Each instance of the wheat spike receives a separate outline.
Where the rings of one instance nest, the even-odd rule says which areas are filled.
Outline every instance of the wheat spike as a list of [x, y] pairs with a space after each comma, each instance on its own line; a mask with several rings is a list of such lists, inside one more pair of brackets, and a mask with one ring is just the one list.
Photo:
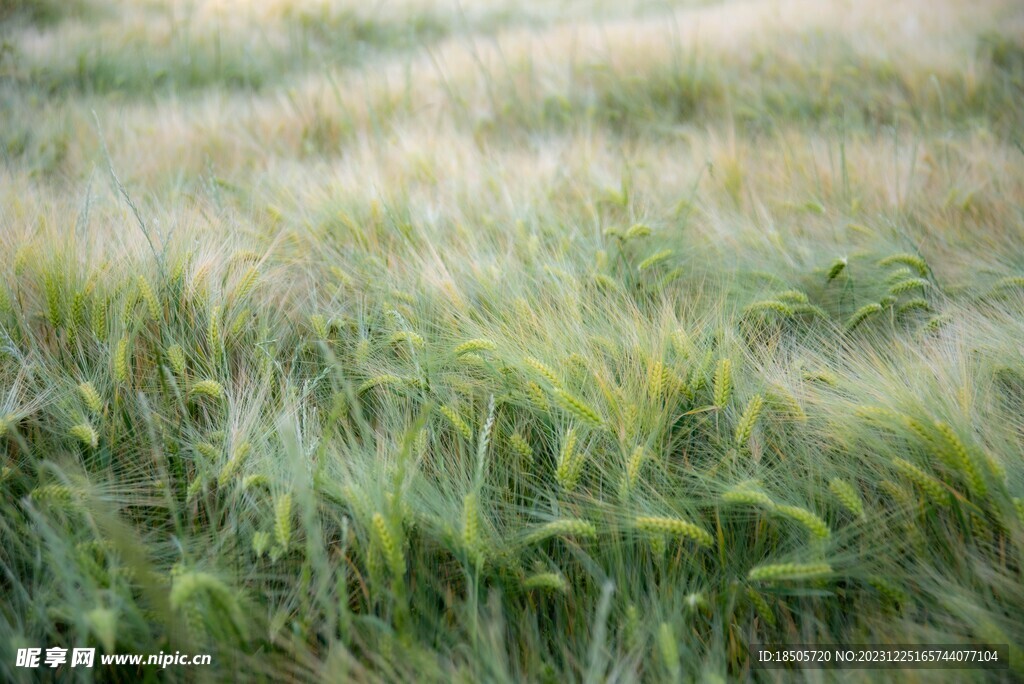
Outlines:
[[749, 440], [754, 427], [761, 413], [764, 401], [762, 395], [755, 395], [749, 402], [736, 427], [735, 434], [735, 441], [738, 446], [745, 446]]
[[536, 589], [564, 593], [568, 591], [568, 586], [566, 581], [560, 574], [551, 572], [533, 574], [522, 581], [522, 588], [529, 590]]
[[831, 574], [833, 568], [827, 563], [783, 563], [762, 565], [754, 568], [749, 572], [748, 577], [751, 581], [764, 581], [768, 582], [777, 581], [815, 579]]
[[900, 281], [889, 288], [889, 293], [894, 296], [898, 296], [907, 292], [918, 289], [924, 289], [929, 287], [930, 283], [926, 279], [920, 278], [911, 278]]
[[147, 308], [147, 312], [152, 320], [161, 320], [162, 308], [158, 298], [152, 286], [148, 280], [144, 275], [139, 274], [136, 280], [139, 292]]
[[318, 314], [314, 314], [309, 317], [310, 325], [312, 328], [314, 333], [319, 340], [327, 340], [330, 332], [328, 322], [325, 316]]
[[984, 497], [987, 492], [987, 485], [983, 476], [964, 444], [950, 425], [941, 421], [935, 421], [935, 427], [941, 436], [946, 448], [946, 451], [968, 482], [973, 494], [979, 497]]
[[381, 513], [375, 512], [372, 518], [372, 525], [375, 537], [390, 571], [395, 578], [402, 578], [405, 573], [405, 559], [401, 546]]
[[632, 225], [623, 233], [623, 238], [627, 240], [636, 239], [649, 236], [652, 232], [650, 228], [643, 224], [638, 223]]
[[485, 339], [471, 339], [456, 346], [453, 351], [454, 356], [458, 356], [469, 353], [477, 353], [485, 351], [492, 352], [497, 349], [497, 345], [492, 341]]
[[480, 513], [477, 493], [471, 492], [464, 497], [463, 504], [463, 526], [462, 539], [464, 548], [468, 556], [474, 565], [481, 565], [484, 559], [483, 546], [481, 542], [480, 523]]
[[913, 464], [901, 458], [895, 458], [892, 463], [899, 471], [922, 490], [930, 501], [941, 506], [947, 506], [949, 502], [948, 493], [940, 482]]
[[98, 416], [103, 413], [103, 403], [100, 396], [92, 382], [83, 382], [78, 386], [79, 394], [86, 406], [93, 414]]
[[472, 430], [468, 423], [452, 408], [448, 406], [442, 405], [437, 408], [451, 425], [464, 439], [468, 441], [472, 440]]
[[592, 408], [581, 400], [561, 388], [557, 387], [551, 390], [558, 404], [565, 410], [570, 413], [583, 422], [588, 424], [596, 428], [602, 427], [603, 423], [598, 413]]
[[670, 249], [664, 249], [649, 256], [639, 263], [637, 269], [640, 273], [646, 271], [665, 261], [671, 257], [674, 251]]
[[700, 527], [682, 519], [673, 517], [637, 516], [634, 522], [637, 529], [650, 533], [682, 537], [690, 539], [702, 546], [711, 546], [713, 542], [711, 535]]
[[526, 357], [524, 361], [528, 365], [555, 387], [559, 387], [560, 383], [556, 374], [550, 367], [533, 357]]
[[195, 382], [190, 389], [193, 396], [205, 396], [214, 399], [222, 399], [225, 395], [225, 391], [222, 385], [217, 381], [210, 379], [206, 379]]
[[38, 487], [30, 491], [29, 495], [35, 502], [60, 506], [67, 506], [73, 502], [76, 498], [72, 489], [65, 485], [52, 484]]
[[831, 265], [827, 274], [827, 282], [830, 282], [839, 276], [843, 272], [847, 265], [847, 258], [837, 258]]
[[129, 380], [129, 368], [130, 364], [129, 357], [129, 341], [126, 335], [120, 339], [114, 352], [113, 365], [114, 376], [117, 381], [123, 384], [127, 384]]
[[670, 675], [670, 680], [674, 682], [680, 680], [681, 676], [680, 654], [678, 648], [677, 640], [671, 625], [667, 622], [663, 622], [659, 624], [658, 635], [658, 646], [662, 661], [666, 669]]
[[830, 531], [825, 521], [812, 512], [798, 506], [784, 505], [776, 505], [773, 510], [783, 516], [794, 520], [802, 525], [814, 536], [823, 539], [827, 539], [830, 535]]
[[58, 329], [63, 326], [64, 318], [62, 286], [52, 271], [48, 271], [44, 278], [44, 286], [47, 303], [47, 320], [54, 329]]
[[863, 504], [857, 491], [853, 485], [839, 478], [834, 478], [829, 482], [829, 487], [833, 494], [843, 507], [857, 518], [864, 519], [865, 516]]
[[246, 271], [240, 279], [235, 289], [234, 296], [235, 301], [245, 299], [255, 287], [259, 274], [258, 267], [252, 266]]
[[850, 316], [845, 325], [845, 328], [848, 332], [853, 330], [870, 317], [882, 311], [883, 309], [882, 305], [878, 303], [869, 303], [860, 308]]
[[626, 464], [625, 481], [625, 488], [627, 492], [634, 490], [638, 484], [642, 468], [647, 458], [647, 452], [643, 445], [638, 445], [633, 451], [628, 459]]
[[882, 259], [878, 262], [878, 266], [885, 267], [896, 265], [903, 265], [915, 269], [921, 277], [925, 277], [928, 273], [928, 267], [925, 261], [919, 256], [907, 253], [901, 253], [889, 256]]
[[775, 627], [776, 623], [776, 618], [770, 606], [761, 594], [751, 587], [746, 587], [746, 595], [753, 605], [759, 617], [767, 624], [771, 627]]
[[385, 385], [399, 385], [403, 384], [402, 378], [389, 374], [382, 374], [373, 377], [363, 382], [357, 389], [357, 393], [361, 394], [374, 387]]
[[509, 446], [512, 452], [518, 457], [520, 461], [532, 462], [534, 457], [533, 449], [527, 440], [518, 433], [513, 433], [509, 438]]
[[907, 594], [893, 583], [878, 575], [874, 575], [868, 579], [868, 583], [884, 598], [890, 602], [898, 605], [902, 605], [909, 602], [909, 598]]
[[714, 405], [720, 408], [724, 408], [728, 403], [732, 393], [732, 377], [731, 360], [725, 357], [719, 360], [714, 377], [713, 393]]
[[722, 499], [727, 503], [739, 505], [761, 506], [768, 509], [774, 509], [775, 505], [774, 501], [765, 493], [752, 488], [748, 486], [738, 486], [722, 494]]
[[[225, 463], [218, 476], [218, 487], [222, 488], [227, 486], [230, 481], [234, 478], [251, 449], [251, 444], [247, 441], [242, 441], [235, 447], [231, 456]], [[219, 455], [217, 451], [210, 446], [210, 451], [201, 451], [206, 444], [201, 444], [196, 447], [203, 454], [212, 460]]]
[[284, 550], [288, 549], [291, 537], [291, 529], [292, 497], [290, 493], [285, 493], [277, 501], [275, 507], [274, 530], [275, 541]]
[[796, 310], [788, 304], [777, 300], [764, 300], [750, 304], [743, 309], [745, 313], [775, 312], [785, 317], [791, 317], [796, 315]]
[[590, 522], [580, 519], [566, 519], [555, 520], [540, 526], [524, 536], [524, 544], [534, 544], [552, 537], [569, 537], [596, 538], [597, 534], [595, 526]]
[[78, 440], [84, 445], [95, 449], [98, 445], [99, 436], [95, 429], [88, 423], [82, 423], [69, 428], [69, 434]]
[[576, 450], [577, 436], [574, 428], [570, 428], [565, 435], [555, 474], [557, 483], [566, 491], [572, 491], [578, 483], [581, 476], [584, 462], [584, 455]]
[[258, 531], [253, 534], [252, 541], [252, 548], [258, 559], [265, 554], [271, 543], [271, 535], [265, 531]]

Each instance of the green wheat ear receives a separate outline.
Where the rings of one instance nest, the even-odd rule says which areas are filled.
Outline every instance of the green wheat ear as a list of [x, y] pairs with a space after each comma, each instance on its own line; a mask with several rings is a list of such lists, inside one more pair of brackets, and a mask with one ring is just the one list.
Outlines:
[[114, 351], [113, 364], [113, 370], [115, 379], [122, 384], [127, 384], [129, 381], [129, 341], [126, 335], [120, 339]]
[[626, 463], [626, 469], [624, 485], [627, 492], [633, 491], [637, 486], [643, 466], [647, 458], [647, 452], [643, 445], [639, 445], [634, 449]]
[[649, 533], [689, 538], [701, 546], [712, 546], [713, 540], [710, 534], [698, 526], [694, 524], [679, 518], [670, 517], [638, 516], [634, 522], [637, 529]]
[[744, 313], [774, 312], [786, 317], [791, 317], [796, 315], [796, 310], [788, 304], [777, 300], [766, 300], [753, 303], [744, 308]]
[[44, 285], [47, 303], [47, 318], [50, 324], [55, 330], [63, 326], [64, 318], [62, 290], [61, 284], [52, 271], [48, 271], [44, 278]]
[[271, 535], [265, 531], [256, 531], [252, 537], [252, 547], [253, 551], [258, 558], [262, 557], [266, 552], [270, 545], [271, 541]]
[[632, 225], [630, 228], [626, 230], [623, 236], [627, 240], [640, 238], [649, 236], [652, 232], [650, 228], [643, 224], [638, 223]]
[[518, 433], [513, 433], [509, 438], [509, 447], [514, 454], [523, 462], [532, 462], [534, 457], [534, 453], [532, 448], [528, 441]]
[[292, 497], [290, 493], [286, 493], [277, 500], [275, 507], [274, 530], [275, 542], [284, 550], [288, 549], [291, 537], [291, 527]]
[[137, 277], [137, 285], [140, 293], [147, 308], [147, 311], [151, 319], [158, 320], [161, 318], [162, 310], [159, 300], [152, 286], [148, 280], [144, 275], [140, 274]]
[[184, 376], [186, 368], [186, 360], [184, 352], [180, 345], [175, 344], [167, 349], [166, 355], [172, 370], [178, 376]]
[[379, 386], [399, 386], [403, 384], [402, 378], [391, 374], [381, 374], [368, 379], [361, 384], [357, 389], [357, 393], [361, 394], [372, 388]]
[[677, 640], [671, 625], [667, 622], [663, 622], [659, 625], [658, 636], [658, 649], [664, 665], [670, 674], [671, 681], [679, 681], [681, 677], [681, 672], [680, 657]]
[[830, 537], [830, 531], [827, 523], [818, 516], [812, 512], [803, 508], [797, 506], [777, 504], [774, 508], [775, 512], [782, 516], [793, 520], [799, 523], [803, 526], [814, 536], [821, 539], [826, 539]]
[[[935, 421], [935, 427], [942, 437], [948, 461], [954, 463], [966, 479], [973, 494], [979, 497], [984, 497], [987, 492], [987, 485], [983, 475], [979, 470], [965, 445], [950, 425], [941, 421]], [[943, 449], [941, 443], [938, 448]]]
[[892, 462], [903, 475], [921, 489], [929, 500], [940, 506], [949, 506], [949, 494], [940, 482], [907, 460], [900, 458], [895, 458]]
[[741, 484], [724, 493], [722, 496], [723, 501], [730, 504], [740, 505], [761, 506], [772, 511], [775, 507], [775, 503], [768, 494], [753, 488], [753, 486], [748, 484]]
[[878, 266], [885, 267], [896, 265], [901, 265], [910, 267], [916, 270], [921, 277], [927, 276], [928, 272], [928, 267], [925, 261], [919, 256], [907, 253], [902, 253], [889, 256], [882, 259], [878, 262]]
[[833, 478], [829, 484], [830, 490], [843, 507], [857, 518], [865, 519], [865, 514], [863, 504], [857, 491], [853, 485], [839, 478]]
[[674, 251], [670, 249], [665, 249], [650, 255], [638, 264], [637, 269], [640, 272], [644, 272], [665, 261], [671, 257]]
[[473, 564], [478, 566], [482, 564], [484, 559], [484, 549], [481, 541], [480, 524], [480, 512], [477, 494], [472, 492], [463, 497], [463, 522], [462, 541], [467, 555]]
[[79, 394], [86, 406], [93, 414], [98, 416], [102, 414], [103, 410], [103, 403], [100, 396], [92, 382], [83, 382], [78, 387]]
[[749, 440], [754, 427], [761, 413], [764, 401], [762, 395], [755, 395], [749, 402], [736, 427], [735, 436], [735, 441], [738, 447], [745, 446]]
[[248, 269], [240, 279], [234, 293], [235, 301], [241, 300], [247, 297], [250, 292], [252, 291], [256, 284], [259, 274], [258, 268], [254, 266]]
[[578, 398], [561, 388], [557, 387], [551, 391], [560, 407], [580, 420], [596, 428], [602, 427], [603, 423], [599, 415], [595, 410]]
[[773, 611], [768, 603], [761, 594], [751, 587], [746, 587], [746, 595], [753, 605], [758, 615], [771, 627], [776, 627], [776, 619]]
[[575, 429], [571, 428], [566, 432], [555, 473], [556, 481], [566, 491], [573, 491], [578, 484], [581, 477], [585, 457], [584, 453], [576, 449], [577, 437]]
[[451, 425], [464, 439], [468, 441], [472, 440], [472, 430], [468, 423], [452, 408], [442, 404], [438, 409]]
[[856, 328], [868, 318], [882, 311], [883, 309], [882, 305], [878, 303], [869, 303], [858, 309], [847, 321], [845, 325], [846, 331], [851, 331]]
[[830, 282], [839, 276], [845, 269], [848, 263], [846, 258], [837, 258], [831, 265], [827, 274], [827, 282]]
[[732, 377], [731, 360], [724, 356], [718, 363], [714, 377], [713, 386], [713, 400], [716, 407], [723, 408], [728, 404], [732, 391]]
[[222, 313], [221, 307], [218, 305], [211, 308], [209, 316], [207, 332], [207, 339], [211, 356], [214, 359], [218, 359], [223, 352], [223, 341], [220, 321]]
[[494, 342], [486, 339], [478, 338], [469, 340], [460, 344], [453, 349], [453, 354], [457, 356], [464, 354], [473, 352], [494, 351], [498, 348]]
[[95, 449], [98, 445], [99, 436], [95, 429], [88, 423], [83, 423], [70, 427], [69, 434], [78, 440], [84, 445]]
[[372, 527], [374, 535], [390, 571], [395, 578], [402, 578], [405, 573], [405, 559], [401, 546], [381, 513], [375, 512], [372, 517]]
[[527, 590], [541, 590], [565, 593], [569, 590], [566, 580], [560, 574], [551, 572], [546, 573], [537, 573], [525, 578], [522, 582], [522, 587]]
[[597, 530], [593, 524], [582, 519], [568, 518], [555, 520], [540, 526], [524, 536], [523, 543], [527, 545], [534, 544], [552, 537], [567, 537], [596, 538]]
[[930, 282], [923, 278], [911, 278], [900, 281], [889, 288], [889, 293], [894, 296], [898, 296], [916, 289], [925, 289], [930, 287]]
[[195, 382], [192, 386], [191, 391], [192, 396], [204, 396], [213, 399], [218, 400], [225, 397], [225, 391], [223, 386], [217, 381], [210, 379], [206, 379]]
[[754, 568], [749, 572], [748, 577], [751, 581], [762, 581], [766, 582], [783, 581], [794, 581], [819, 578], [832, 574], [832, 567], [827, 563], [782, 563], [762, 565]]
[[526, 364], [547, 380], [549, 383], [555, 387], [560, 387], [560, 382], [556, 373], [548, 366], [534, 357], [526, 357], [524, 360]]

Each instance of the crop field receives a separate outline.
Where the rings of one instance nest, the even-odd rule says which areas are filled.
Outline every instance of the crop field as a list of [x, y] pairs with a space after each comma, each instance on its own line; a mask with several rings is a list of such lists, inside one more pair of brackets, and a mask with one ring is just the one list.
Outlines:
[[[1024, 5], [1017, 0], [380, 0], [0, 0], [0, 681], [431, 682], [1021, 681], [1024, 676]], [[1009, 669], [768, 670], [755, 667], [751, 644], [1001, 644]], [[101, 654], [209, 654], [209, 665], [101, 664]], [[54, 649], [95, 648], [95, 667], [44, 662]], [[42, 649], [38, 668], [23, 663], [24, 649]]]

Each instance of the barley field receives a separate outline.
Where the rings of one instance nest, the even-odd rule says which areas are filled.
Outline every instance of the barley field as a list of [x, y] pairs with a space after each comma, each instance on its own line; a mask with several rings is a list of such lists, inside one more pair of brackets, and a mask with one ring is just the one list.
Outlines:
[[[1020, 681], [1024, 672], [1024, 6], [1015, 0], [386, 0], [0, 0], [0, 681], [431, 682]], [[751, 644], [868, 644], [1006, 644], [1009, 670], [757, 670]], [[111, 653], [211, 654], [210, 666], [19, 667], [19, 649], [54, 647]]]

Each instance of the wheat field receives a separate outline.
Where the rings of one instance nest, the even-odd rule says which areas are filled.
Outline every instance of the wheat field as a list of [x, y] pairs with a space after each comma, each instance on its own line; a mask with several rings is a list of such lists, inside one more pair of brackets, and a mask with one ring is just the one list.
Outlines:
[[[7, 681], [279, 681], [434, 682], [1015, 681], [1024, 675], [1024, 5], [1012, 0], [463, 0], [0, 0], [0, 679]], [[751, 644], [1008, 644], [1009, 670], [765, 670], [753, 668]], [[210, 667], [18, 668], [17, 650], [92, 646], [102, 653], [210, 653]]]

